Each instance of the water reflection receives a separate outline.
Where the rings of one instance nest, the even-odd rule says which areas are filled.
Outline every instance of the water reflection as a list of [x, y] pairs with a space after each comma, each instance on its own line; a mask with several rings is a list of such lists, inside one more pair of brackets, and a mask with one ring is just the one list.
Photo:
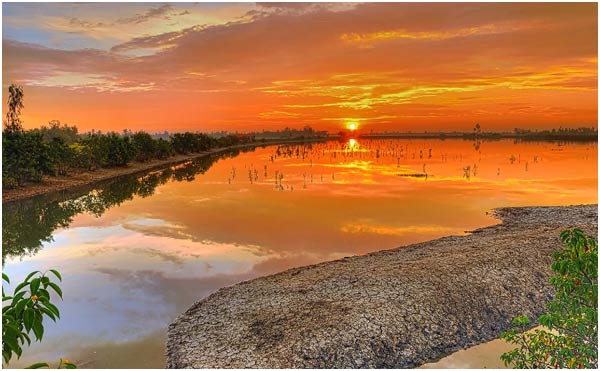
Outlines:
[[[137, 349], [142, 358], [154, 361], [150, 367], [164, 367], [155, 350], [161, 348], [166, 325], [192, 303], [222, 287], [287, 268], [389, 248], [451, 234], [458, 234], [495, 222], [485, 211], [501, 206], [597, 203], [597, 144], [482, 142], [477, 149], [470, 140], [360, 140], [304, 145], [282, 145], [256, 149], [242, 155], [231, 154], [206, 158], [140, 176], [127, 177], [79, 192], [13, 204], [3, 208], [3, 249], [4, 269], [16, 282], [32, 270], [56, 268], [63, 272], [65, 301], [60, 303], [62, 321], [48, 324], [44, 344], [36, 344], [15, 367], [34, 361], [66, 357], [90, 367], [134, 367], [140, 364], [123, 352]], [[113, 352], [107, 364], [93, 354], [105, 354]]]
[[135, 195], [144, 198], [153, 195], [156, 188], [170, 180], [179, 181], [193, 181], [198, 174], [204, 174], [218, 159], [234, 157], [241, 152], [238, 150], [196, 159], [164, 169], [150, 172], [141, 176], [125, 176], [93, 186], [92, 191], [80, 191], [75, 194], [68, 193], [61, 196], [39, 197], [21, 202], [14, 202], [3, 206], [2, 251], [3, 265], [6, 257], [21, 257], [25, 255], [33, 255], [46, 243], [53, 241], [52, 234], [56, 229], [68, 227], [76, 215], [83, 213], [88, 213], [98, 218], [102, 216], [108, 209], [119, 205], [125, 201], [132, 200]]

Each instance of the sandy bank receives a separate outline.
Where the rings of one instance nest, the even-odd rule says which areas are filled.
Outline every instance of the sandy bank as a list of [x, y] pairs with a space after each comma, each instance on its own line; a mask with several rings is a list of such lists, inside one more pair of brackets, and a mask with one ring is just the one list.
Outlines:
[[560, 246], [558, 237], [561, 230], [576, 226], [593, 235], [597, 235], [597, 204], [584, 206], [508, 208], [495, 210], [502, 224], [476, 230], [468, 236], [452, 236], [399, 248], [295, 269], [245, 282], [220, 290], [195, 304], [169, 326], [167, 345], [167, 366], [171, 368], [348, 368], [407, 368], [434, 361], [457, 350], [496, 338], [507, 329], [512, 318], [520, 314], [537, 317], [554, 294], [549, 284], [551, 252]]

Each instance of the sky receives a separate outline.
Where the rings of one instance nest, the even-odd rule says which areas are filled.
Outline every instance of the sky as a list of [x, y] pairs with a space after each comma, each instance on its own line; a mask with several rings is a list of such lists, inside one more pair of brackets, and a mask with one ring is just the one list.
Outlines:
[[596, 3], [333, 3], [2, 3], [2, 99], [5, 103], [7, 87], [13, 82], [25, 87], [24, 127], [38, 127], [54, 119], [88, 130], [203, 131], [225, 130], [232, 131], [272, 130], [309, 125], [317, 129], [336, 131], [355, 121], [363, 131], [466, 131], [479, 123], [484, 131], [511, 130], [515, 127], [537, 129], [564, 127], [598, 126], [598, 12]]

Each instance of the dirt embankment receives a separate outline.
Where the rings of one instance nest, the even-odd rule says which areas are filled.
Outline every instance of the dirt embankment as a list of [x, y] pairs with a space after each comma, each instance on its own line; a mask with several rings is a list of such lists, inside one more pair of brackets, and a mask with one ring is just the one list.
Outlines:
[[457, 350], [497, 338], [515, 316], [524, 315], [535, 318], [545, 311], [545, 305], [554, 295], [549, 283], [551, 252], [560, 247], [559, 234], [563, 229], [576, 226], [593, 235], [597, 234], [597, 204], [584, 206], [508, 208], [495, 210], [503, 223], [480, 229], [467, 236], [452, 236], [395, 249], [295, 269], [245, 282], [220, 290], [195, 304], [168, 327], [167, 368], [407, 368], [434, 361]]

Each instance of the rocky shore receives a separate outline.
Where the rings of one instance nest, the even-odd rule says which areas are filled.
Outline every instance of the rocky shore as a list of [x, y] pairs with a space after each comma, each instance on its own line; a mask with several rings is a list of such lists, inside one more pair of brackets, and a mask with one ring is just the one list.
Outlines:
[[579, 227], [589, 234], [597, 235], [597, 205], [582, 206], [505, 208], [493, 211], [503, 223], [473, 231], [467, 236], [452, 236], [399, 248], [294, 269], [227, 287], [196, 303], [169, 326], [167, 345], [167, 368], [408, 368], [434, 361], [455, 351], [497, 338], [518, 314], [535, 318], [545, 311], [545, 305], [554, 295], [549, 283], [551, 252], [560, 247], [559, 234], [564, 228]]

